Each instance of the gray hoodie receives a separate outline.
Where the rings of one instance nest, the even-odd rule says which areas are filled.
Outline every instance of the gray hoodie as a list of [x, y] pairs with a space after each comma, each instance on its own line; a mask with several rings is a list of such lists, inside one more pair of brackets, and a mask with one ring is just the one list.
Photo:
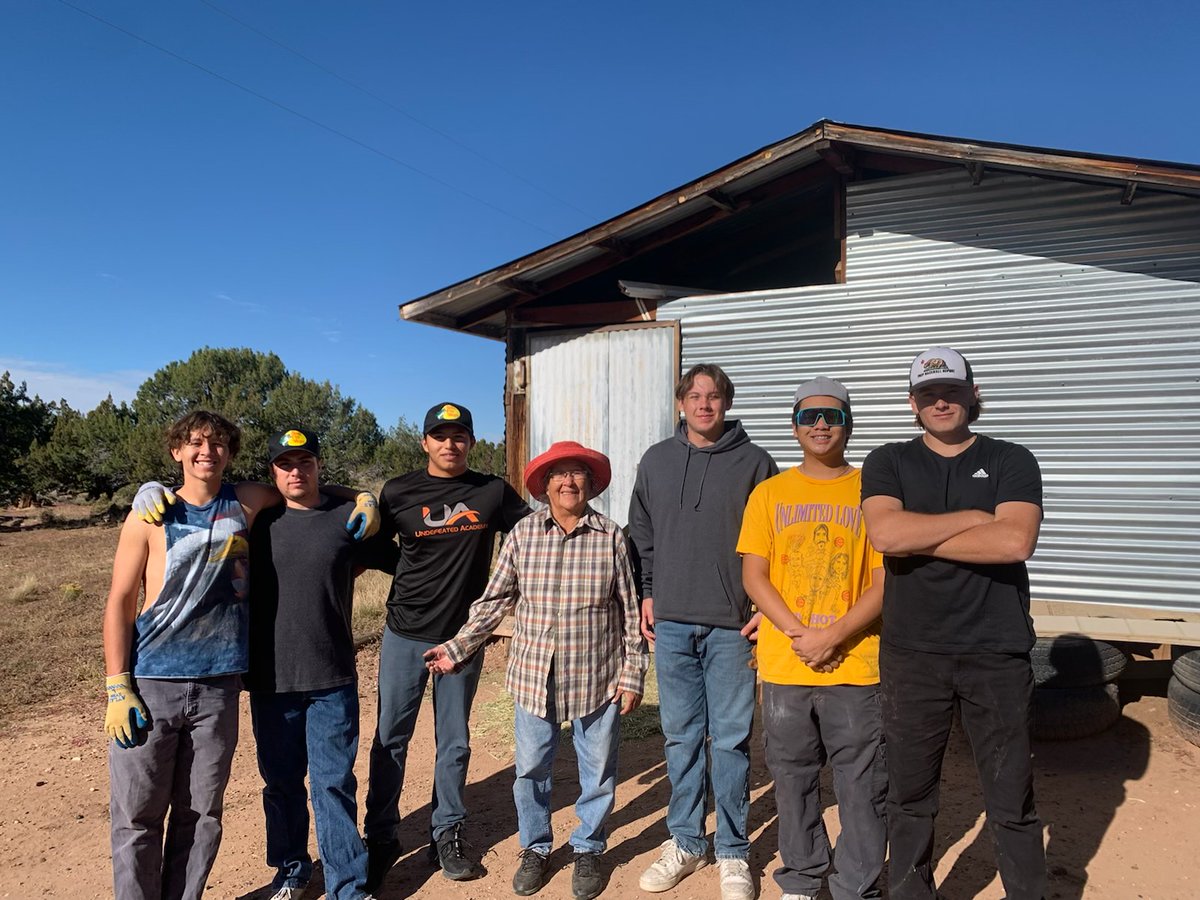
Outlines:
[[694, 447], [686, 438], [686, 423], [681, 422], [674, 436], [649, 448], [640, 461], [630, 506], [629, 529], [643, 598], [653, 597], [655, 619], [740, 630], [749, 618], [749, 600], [742, 586], [741, 561], [736, 549], [745, 504], [755, 485], [780, 471], [768, 453], [751, 442], [739, 420], [726, 420], [724, 435], [709, 447]]

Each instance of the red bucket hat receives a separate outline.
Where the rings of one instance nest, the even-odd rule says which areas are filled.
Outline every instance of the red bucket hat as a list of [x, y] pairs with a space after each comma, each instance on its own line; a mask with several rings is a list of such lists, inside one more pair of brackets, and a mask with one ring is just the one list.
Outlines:
[[590, 449], [574, 441], [560, 441], [552, 444], [550, 448], [529, 462], [525, 470], [525, 485], [530, 495], [540, 501], [544, 501], [547, 495], [546, 486], [547, 473], [553, 464], [564, 460], [575, 460], [586, 466], [591, 474], [588, 499], [592, 499], [602, 493], [608, 486], [611, 480], [611, 467], [609, 459], [598, 451]]

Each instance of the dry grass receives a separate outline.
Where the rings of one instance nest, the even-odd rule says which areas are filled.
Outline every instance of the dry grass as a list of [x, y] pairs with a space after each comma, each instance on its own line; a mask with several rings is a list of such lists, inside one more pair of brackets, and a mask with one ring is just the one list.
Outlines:
[[10, 601], [0, 618], [0, 723], [9, 720], [17, 710], [40, 707], [54, 701], [76, 702], [85, 697], [101, 698], [103, 682], [101, 621], [119, 529], [93, 526], [66, 530], [39, 528], [0, 533], [0, 595]]
[[355, 637], [381, 634], [386, 620], [386, 603], [392, 581], [392, 576], [383, 572], [368, 570], [356, 578], [352, 621]]
[[8, 603], [26, 603], [37, 598], [38, 578], [31, 574], [25, 574], [5, 593], [5, 598]]
[[[659, 702], [653, 655], [651, 655], [650, 667], [646, 674], [645, 693], [640, 706], [621, 721], [621, 743], [662, 736], [659, 714]], [[514, 749], [513, 723], [514, 705], [511, 696], [506, 691], [489, 702], [476, 704], [472, 711], [472, 731], [509, 746], [510, 752]], [[562, 737], [569, 741], [571, 737], [570, 724], [564, 724]], [[503, 678], [501, 671], [499, 678]]]

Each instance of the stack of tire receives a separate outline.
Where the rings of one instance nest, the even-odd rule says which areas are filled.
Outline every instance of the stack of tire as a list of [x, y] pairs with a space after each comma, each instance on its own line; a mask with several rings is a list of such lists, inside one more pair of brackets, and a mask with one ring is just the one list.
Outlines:
[[1097, 734], [1112, 726], [1121, 716], [1117, 679], [1127, 666], [1127, 654], [1113, 645], [1078, 635], [1064, 635], [1052, 638], [1038, 638], [1030, 654], [1035, 684], [1032, 707], [1032, 735], [1037, 740], [1069, 740]]
[[1183, 654], [1177, 658], [1172, 667], [1173, 675], [1168, 685], [1168, 714], [1173, 724], [1183, 737], [1193, 744], [1200, 746], [1200, 649]]

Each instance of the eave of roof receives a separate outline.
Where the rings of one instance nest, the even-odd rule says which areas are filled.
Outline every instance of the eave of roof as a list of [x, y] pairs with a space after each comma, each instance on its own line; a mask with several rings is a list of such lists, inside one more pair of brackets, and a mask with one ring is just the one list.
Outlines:
[[503, 336], [502, 310], [537, 294], [539, 280], [590, 264], [603, 264], [601, 257], [622, 258], [622, 246], [635, 239], [645, 240], [703, 209], [732, 211], [743, 192], [812, 165], [827, 163], [831, 174], [842, 164], [841, 149], [921, 159], [1096, 182], [1145, 186], [1157, 190], [1200, 195], [1200, 166], [1143, 159], [1076, 152], [891, 130], [821, 120], [803, 131], [762, 148], [696, 180], [661, 195], [644, 204], [558, 242], [460, 282], [402, 304], [399, 309], [404, 319], [496, 338]]

